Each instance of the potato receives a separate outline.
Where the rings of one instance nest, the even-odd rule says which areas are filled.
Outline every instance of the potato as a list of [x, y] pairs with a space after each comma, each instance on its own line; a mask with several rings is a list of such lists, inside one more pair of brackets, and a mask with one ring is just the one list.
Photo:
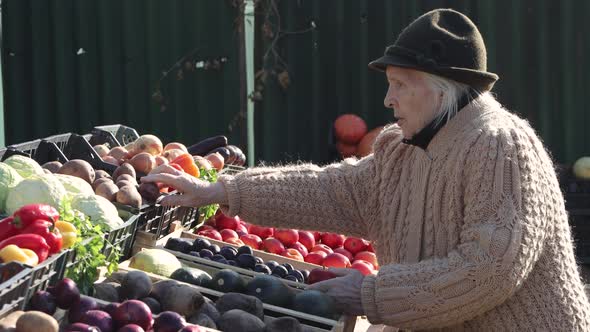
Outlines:
[[169, 160], [170, 162], [175, 159], [179, 156], [183, 155], [183, 154], [187, 153], [187, 152], [180, 149], [170, 149], [172, 150], [167, 150], [163, 152], [162, 156]]
[[138, 184], [136, 179], [134, 176], [127, 174], [122, 174], [117, 177], [116, 182], [126, 181], [132, 183], [130, 184], [136, 185]]
[[61, 162], [57, 161], [50, 161], [52, 162], [48, 162], [42, 165], [42, 168], [48, 170], [52, 173], [56, 173], [63, 165]]
[[112, 202], [116, 200], [116, 194], [118, 193], [119, 189], [117, 185], [116, 185], [111, 181], [106, 181], [102, 183], [95, 189], [96, 196], [97, 195], [101, 196]]
[[28, 311], [19, 318], [16, 324], [16, 328], [17, 332], [58, 332], [59, 330], [58, 322], [51, 316], [42, 312], [38, 311]]
[[108, 155], [110, 150], [106, 145], [102, 144], [100, 145], [96, 145], [93, 147], [94, 149], [101, 158], [102, 158]]
[[118, 159], [115, 158], [111, 156], [107, 156], [101, 159], [106, 163], [107, 163], [118, 166], [120, 164]]
[[118, 160], [125, 158], [127, 156], [128, 152], [124, 147], [114, 147], [109, 151], [108, 156], [110, 156]]
[[169, 160], [162, 156], [156, 156], [155, 158], [157, 167], [158, 166], [160, 166], [164, 164], [168, 164]]
[[131, 182], [127, 180], [120, 180], [122, 181], [117, 181], [116, 185], [119, 189], [126, 186], [133, 187], [137, 186], [136, 185], [136, 184]]
[[57, 174], [64, 174], [78, 177], [84, 180], [90, 184], [94, 183], [95, 177], [95, 172], [91, 165], [87, 162], [83, 160], [79, 159], [74, 159], [67, 162], [58, 170]]
[[0, 320], [0, 332], [4, 332], [15, 331], [16, 327], [17, 320], [26, 312], [18, 310], [11, 313], [7, 316]]
[[142, 203], [142, 199], [137, 189], [133, 186], [122, 186], [117, 193], [116, 197], [116, 201], [121, 204], [128, 205], [136, 208], [140, 208]]
[[135, 179], [136, 177], [136, 172], [134, 168], [130, 163], [126, 162], [122, 164], [113, 172], [113, 178], [115, 182], [118, 181], [118, 177], [124, 174], [128, 174], [129, 175], [133, 178]]
[[96, 192], [96, 190], [102, 183], [109, 182], [114, 184], [113, 180], [109, 178], [104, 177], [95, 180], [92, 185], [93, 188]]
[[199, 156], [193, 156], [193, 160], [194, 160], [198, 168], [207, 170], [207, 171], [212, 169], [213, 167], [211, 162], [203, 157]]
[[141, 152], [134, 156], [130, 161], [130, 163], [136, 171], [141, 173], [148, 174], [156, 165], [156, 161], [154, 156], [146, 152]]
[[111, 175], [107, 172], [103, 170], [96, 170], [95, 173], [95, 181], [96, 181], [101, 178], [112, 178]]

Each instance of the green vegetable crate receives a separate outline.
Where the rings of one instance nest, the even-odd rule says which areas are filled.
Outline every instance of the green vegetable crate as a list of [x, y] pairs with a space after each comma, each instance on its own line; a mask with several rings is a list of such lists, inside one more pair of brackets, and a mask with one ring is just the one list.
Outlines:
[[[264, 303], [263, 305], [265, 317], [264, 321], [267, 323], [273, 319], [286, 316], [295, 318], [300, 321], [306, 331], [321, 332], [345, 332], [366, 331], [367, 325], [359, 318], [342, 315], [338, 320], [334, 320], [308, 314]], [[210, 289], [186, 283], [190, 286], [195, 288], [203, 295], [214, 301], [223, 295], [223, 293]], [[129, 267], [129, 261], [124, 261], [119, 266], [119, 271], [133, 271], [134, 269]], [[152, 273], [147, 273], [153, 282], [164, 280], [169, 279]], [[185, 265], [191, 266], [189, 263]], [[199, 266], [192, 266], [198, 268]], [[356, 323], [358, 319], [359, 324]]]

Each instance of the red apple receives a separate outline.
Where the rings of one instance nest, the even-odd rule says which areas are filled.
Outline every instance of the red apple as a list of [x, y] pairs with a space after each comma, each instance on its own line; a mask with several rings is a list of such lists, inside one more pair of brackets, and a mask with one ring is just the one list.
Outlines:
[[331, 248], [336, 248], [341, 246], [344, 244], [345, 238], [343, 235], [332, 233], [323, 233], [321, 237], [321, 239], [322, 243], [330, 247]]
[[322, 239], [321, 238], [322, 233], [317, 231], [312, 231], [314, 232], [311, 232], [314, 236], [315, 241], [318, 242]]
[[344, 248], [348, 251], [353, 255], [354, 255], [359, 252], [364, 251], [368, 248], [369, 242], [363, 239], [354, 237], [348, 237], [344, 242]]
[[374, 274], [374, 269], [372, 265], [372, 264], [362, 260], [356, 260], [351, 264], [351, 268], [356, 269], [362, 273], [364, 275]]
[[337, 277], [338, 276], [334, 273], [328, 270], [320, 268], [316, 268], [316, 269], [311, 270], [309, 275], [307, 281], [308, 284], [312, 284]]
[[300, 231], [298, 232], [299, 238], [299, 242], [305, 246], [308, 251], [311, 251], [314, 246], [315, 246], [315, 241], [316, 243], [314, 236], [311, 232], [307, 231]]
[[229, 229], [222, 229], [220, 232], [221, 236], [223, 241], [227, 241], [228, 239], [233, 238], [238, 239], [239, 237], [237, 233], [233, 230]]
[[216, 230], [216, 228], [212, 226], [205, 224], [201, 226], [196, 229], [194, 233], [197, 233], [204, 230]]
[[325, 257], [323, 262], [323, 266], [327, 267], [346, 268], [351, 266], [350, 260], [345, 256], [341, 254], [337, 253], [334, 253], [330, 254]]
[[260, 249], [260, 248], [262, 244], [262, 240], [259, 236], [252, 234], [247, 234], [240, 236], [240, 240], [245, 244], [249, 246], [254, 249]]
[[372, 245], [372, 243], [369, 243], [367, 248], [366, 251], [372, 252], [374, 253], [375, 251]]
[[292, 248], [288, 248], [281, 253], [282, 256], [296, 260], [300, 261], [304, 261], [304, 258], [298, 250]]
[[357, 253], [354, 258], [354, 260], [362, 260], [372, 264], [373, 265], [375, 269], [379, 269], [379, 266], [376, 255], [374, 253], [367, 251], [364, 251]]
[[274, 237], [280, 241], [287, 247], [289, 247], [299, 241], [299, 235], [297, 231], [292, 229], [275, 229], [274, 233]]
[[311, 251], [313, 252], [320, 251], [327, 253], [325, 254], [329, 254], [333, 253], [333, 250], [331, 248], [324, 244], [316, 244], [312, 249]]
[[220, 241], [222, 241], [223, 240], [221, 234], [216, 230], [204, 230], [197, 233], [199, 235], [213, 239]]
[[271, 237], [270, 237], [263, 240], [262, 247], [265, 251], [275, 254], [280, 254], [284, 252], [285, 250], [283, 243], [276, 239]]
[[308, 251], [306, 247], [302, 244], [299, 242], [297, 242], [295, 243], [288, 248], [296, 249], [304, 258], [308, 255]]
[[242, 220], [241, 222], [241, 226], [242, 225], [246, 228], [246, 232], [250, 232], [249, 231], [250, 226], [252, 225]]
[[221, 230], [222, 229], [228, 229], [235, 230], [240, 223], [239, 222], [239, 218], [240, 217], [236, 216], [232, 218], [222, 215], [216, 219], [216, 227]]
[[249, 229], [249, 233], [254, 234], [258, 236], [262, 239], [265, 239], [269, 237], [272, 237], [274, 233], [274, 229], [270, 227], [264, 227], [255, 225], [251, 225]]
[[304, 257], [304, 261], [312, 264], [321, 265], [323, 264], [324, 259], [327, 255], [328, 254], [323, 251], [314, 251], [316, 252], [311, 252], [306, 256]]
[[347, 250], [341, 247], [339, 248], [334, 249], [334, 253], [339, 253], [345, 256], [352, 262], [354, 259], [354, 255]]
[[246, 226], [242, 224], [238, 224], [236, 227], [235, 231], [239, 233], [240, 232], [245, 233], [243, 234], [248, 234], [248, 230]]
[[245, 244], [238, 238], [228, 238], [226, 242], [230, 244], [232, 244], [238, 246], [242, 246]]

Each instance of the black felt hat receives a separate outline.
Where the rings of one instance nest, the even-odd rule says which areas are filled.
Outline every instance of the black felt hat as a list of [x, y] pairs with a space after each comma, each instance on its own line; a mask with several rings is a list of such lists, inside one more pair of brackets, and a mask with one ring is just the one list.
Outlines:
[[498, 75], [487, 71], [487, 60], [485, 44], [479, 31], [472, 21], [466, 16], [452, 9], [437, 9], [420, 16], [403, 30], [394, 44], [386, 48], [384, 56], [369, 63], [369, 67], [377, 70], [384, 71], [388, 65], [410, 68], [430, 73], [464, 83], [482, 92], [489, 91], [498, 79]]

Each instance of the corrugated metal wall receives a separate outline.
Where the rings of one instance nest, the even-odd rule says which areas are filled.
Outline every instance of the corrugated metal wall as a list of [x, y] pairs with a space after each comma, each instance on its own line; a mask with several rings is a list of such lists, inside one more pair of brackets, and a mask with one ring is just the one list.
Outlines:
[[[3, 36], [3, 63], [7, 144], [59, 132], [84, 131], [96, 124], [125, 123], [143, 132], [153, 132], [168, 140], [175, 138], [188, 143], [215, 133], [228, 133], [228, 126], [240, 110], [237, 18], [238, 11], [229, 0], [145, 1], [91, 0], [4, 0], [2, 8]], [[305, 33], [287, 34], [278, 40], [275, 48], [286, 64], [290, 83], [285, 90], [272, 75], [267, 81], [256, 109], [257, 157], [269, 161], [301, 159], [322, 162], [330, 160], [330, 125], [339, 113], [358, 113], [373, 127], [392, 120], [392, 115], [381, 105], [386, 88], [384, 76], [366, 69], [367, 62], [383, 53], [385, 46], [392, 43], [401, 29], [421, 13], [437, 7], [452, 7], [469, 15], [479, 25], [488, 47], [489, 69], [502, 77], [494, 90], [503, 104], [530, 120], [558, 161], [571, 162], [583, 154], [590, 154], [588, 141], [590, 118], [586, 111], [585, 93], [590, 83], [588, 58], [590, 54], [589, 1], [507, 0], [436, 1], [336, 0], [277, 0], [281, 30], [288, 32], [308, 29], [312, 20], [318, 28]], [[171, 103], [163, 113], [151, 97], [160, 74], [180, 57], [196, 47], [207, 47], [207, 55], [226, 55], [230, 59], [222, 71], [202, 71], [186, 75], [182, 81], [168, 80], [165, 87]], [[261, 28], [269, 1], [265, 0], [257, 11], [257, 70], [264, 67], [262, 59], [271, 42]], [[230, 136], [235, 143], [245, 145], [243, 126], [237, 125]], [[278, 22], [277, 15], [272, 15], [271, 22]]]

